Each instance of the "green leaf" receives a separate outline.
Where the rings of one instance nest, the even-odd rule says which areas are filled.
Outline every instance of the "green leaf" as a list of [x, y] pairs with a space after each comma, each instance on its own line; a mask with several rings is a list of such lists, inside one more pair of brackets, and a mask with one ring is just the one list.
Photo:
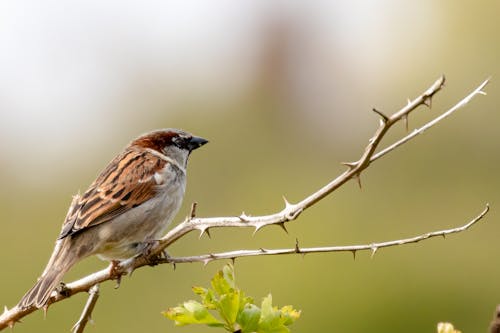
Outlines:
[[300, 311], [295, 310], [292, 306], [285, 306], [280, 309], [272, 305], [272, 295], [270, 294], [262, 300], [262, 308], [261, 317], [259, 323], [259, 328], [258, 332], [267, 333], [276, 333], [289, 332], [289, 330], [286, 326], [293, 324], [300, 316]]
[[168, 311], [163, 312], [164, 316], [174, 321], [177, 326], [181, 326], [189, 324], [206, 324], [210, 326], [223, 326], [223, 323], [218, 320], [212, 315], [208, 311], [203, 305], [198, 302], [194, 301], [188, 301], [179, 306], [166, 310]]
[[207, 293], [209, 291], [205, 288], [197, 286], [193, 286], [192, 289], [194, 293], [204, 298]]
[[198, 287], [194, 286], [196, 287], [192, 287], [193, 292], [198, 295], [202, 298], [202, 302], [204, 306], [211, 310], [213, 310], [217, 308], [217, 303], [218, 301], [214, 294], [214, 291], [211, 289], [207, 289], [202, 287]]
[[232, 265], [228, 264], [223, 267], [223, 270], [218, 272], [211, 281], [212, 288], [214, 289], [217, 294], [222, 295], [231, 292], [232, 289], [235, 289], [234, 273], [234, 269]]
[[220, 297], [219, 304], [220, 313], [230, 327], [233, 327], [237, 317], [239, 310], [240, 300], [239, 296], [239, 292], [233, 290], [233, 292], [225, 294]]
[[262, 312], [262, 316], [265, 317], [269, 316], [272, 312], [272, 295], [270, 294], [266, 297], [264, 297], [261, 306]]
[[255, 332], [258, 330], [258, 325], [261, 314], [261, 310], [256, 305], [252, 304], [246, 304], [243, 309], [238, 315], [237, 322], [240, 326], [242, 333], [246, 333]]
[[[194, 293], [200, 296], [202, 302], [188, 301], [177, 307], [170, 309], [163, 313], [167, 318], [174, 320], [176, 325], [201, 324], [212, 326], [223, 327], [230, 332], [239, 331], [243, 333], [286, 333], [291, 332], [287, 327], [296, 321], [300, 316], [300, 311], [295, 310], [292, 306], [285, 306], [280, 309], [272, 304], [272, 298], [271, 293], [262, 300], [261, 308], [254, 304], [253, 298], [246, 296], [244, 292], [237, 288], [235, 282], [234, 267], [230, 264], [224, 266], [222, 270], [218, 271], [211, 281], [212, 288], [192, 287]], [[221, 321], [212, 315], [208, 310], [216, 310], [220, 317]]]
[[232, 264], [228, 264], [223, 267], [223, 271], [224, 279], [230, 284], [231, 288], [236, 288], [235, 283], [234, 268]]
[[277, 308], [272, 306], [272, 295], [270, 294], [263, 299], [261, 307], [261, 317], [259, 321], [259, 333], [282, 333], [289, 332], [289, 330], [283, 323], [281, 319], [281, 312]]

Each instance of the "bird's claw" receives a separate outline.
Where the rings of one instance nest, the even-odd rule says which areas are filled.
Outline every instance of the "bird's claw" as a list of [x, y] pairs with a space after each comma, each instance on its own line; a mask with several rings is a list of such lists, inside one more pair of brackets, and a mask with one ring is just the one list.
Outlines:
[[66, 285], [65, 283], [61, 281], [57, 287], [55, 289], [57, 293], [65, 297], [69, 297], [70, 295], [70, 290]]
[[159, 240], [148, 240], [143, 243], [144, 247], [142, 251], [142, 252], [138, 255], [143, 257], [149, 266], [153, 266], [157, 265], [162, 261], [166, 260], [168, 262], [169, 255], [168, 254], [166, 250], [164, 249], [159, 253], [155, 255], [152, 255], [152, 249], [159, 244]]
[[124, 274], [118, 269], [119, 267], [120, 261], [116, 260], [111, 260], [109, 271], [111, 279], [116, 280], [116, 284], [114, 288], [117, 289], [120, 287], [122, 274]]

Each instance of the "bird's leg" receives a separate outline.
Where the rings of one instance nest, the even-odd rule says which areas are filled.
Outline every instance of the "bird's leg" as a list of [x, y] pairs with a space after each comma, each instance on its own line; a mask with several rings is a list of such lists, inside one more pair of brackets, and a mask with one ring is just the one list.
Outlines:
[[168, 260], [169, 256], [166, 250], [164, 249], [159, 253], [155, 255], [152, 255], [152, 249], [160, 242], [157, 240], [148, 240], [142, 243], [143, 247], [143, 248], [139, 256], [142, 256], [146, 260], [148, 265], [153, 266], [157, 265], [160, 261], [165, 260], [169, 261]]
[[120, 286], [121, 282], [121, 278], [123, 273], [118, 269], [120, 262], [119, 260], [111, 260], [109, 268], [109, 271], [111, 279], [116, 280], [115, 290], [116, 288], [117, 290]]

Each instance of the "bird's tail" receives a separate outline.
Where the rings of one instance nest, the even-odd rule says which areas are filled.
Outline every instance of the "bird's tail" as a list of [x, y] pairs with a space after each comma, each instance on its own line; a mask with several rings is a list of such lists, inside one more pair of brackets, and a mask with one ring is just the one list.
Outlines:
[[56, 288], [57, 284], [61, 282], [63, 275], [76, 263], [77, 256], [72, 253], [69, 253], [71, 238], [67, 237], [57, 241], [54, 250], [48, 263], [43, 273], [34, 286], [23, 296], [18, 305], [21, 308], [26, 308], [33, 305], [39, 308], [46, 306], [53, 290]]

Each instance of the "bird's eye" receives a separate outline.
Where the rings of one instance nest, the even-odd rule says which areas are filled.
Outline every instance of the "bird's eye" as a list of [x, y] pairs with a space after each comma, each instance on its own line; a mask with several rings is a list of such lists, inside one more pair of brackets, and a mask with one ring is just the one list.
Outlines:
[[174, 144], [176, 146], [181, 149], [186, 149], [188, 145], [190, 138], [187, 137], [177, 136], [173, 138], [172, 141]]

